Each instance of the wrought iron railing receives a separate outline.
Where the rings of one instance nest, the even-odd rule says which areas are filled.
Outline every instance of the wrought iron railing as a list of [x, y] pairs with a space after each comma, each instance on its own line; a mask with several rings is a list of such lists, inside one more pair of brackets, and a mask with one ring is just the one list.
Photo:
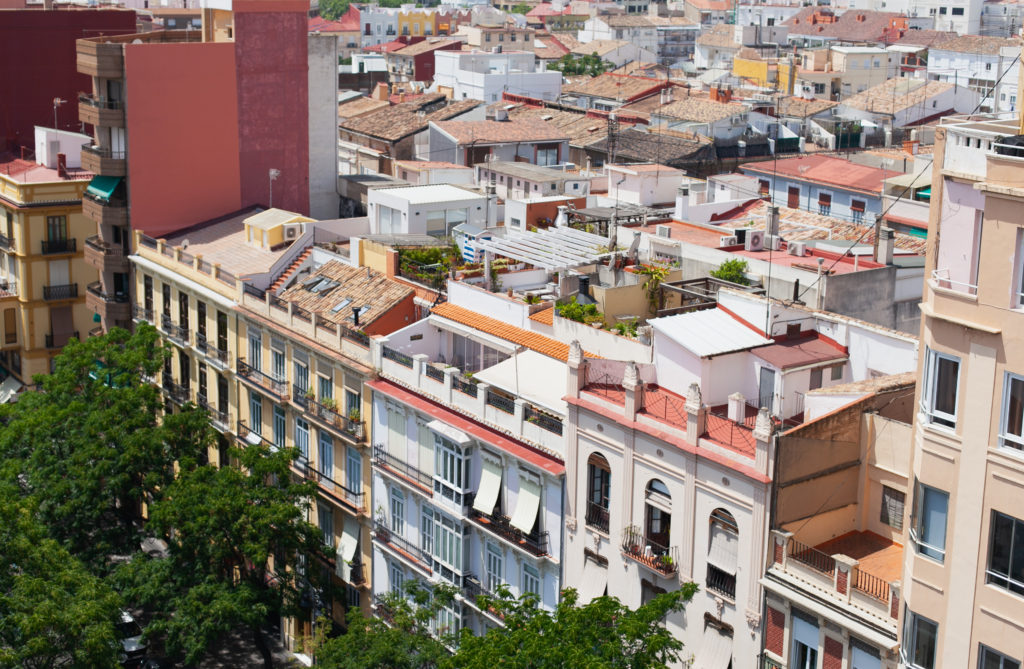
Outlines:
[[237, 361], [237, 369], [239, 376], [273, 393], [280, 398], [286, 398], [288, 395], [288, 385], [285, 381], [275, 379], [268, 375], [261, 372], [245, 362], [245, 358], [240, 357]]
[[413, 559], [429, 567], [432, 563], [432, 557], [427, 551], [394, 532], [384, 523], [379, 520], [374, 520], [374, 536], [377, 540], [388, 544], [404, 553]]
[[608, 508], [602, 505], [587, 501], [586, 520], [586, 526], [595, 528], [605, 532], [609, 532], [609, 524], [610, 518]]
[[512, 525], [509, 517], [502, 514], [486, 514], [472, 508], [469, 516], [479, 525], [500, 538], [529, 552], [538, 557], [548, 555], [549, 532], [536, 532], [526, 533]]
[[221, 411], [209, 401], [207, 397], [202, 395], [197, 395], [197, 404], [209, 413], [211, 421], [220, 425], [225, 429], [230, 426], [230, 419], [229, 414], [225, 411]]
[[161, 329], [173, 340], [184, 345], [189, 343], [189, 329], [174, 323], [170, 317], [166, 315], [162, 315], [161, 322]]
[[524, 417], [527, 421], [535, 424], [548, 431], [558, 435], [562, 435], [563, 428], [563, 424], [561, 419], [541, 411], [530, 405], [524, 406]]
[[300, 455], [293, 464], [293, 469], [304, 478], [317, 482], [322, 489], [341, 499], [357, 509], [363, 509], [364, 492], [352, 490], [343, 484], [335, 480], [327, 474], [314, 467], [306, 457]]
[[304, 410], [308, 410], [309, 404], [312, 396], [309, 390], [293, 384], [292, 389], [291, 401]]
[[366, 333], [346, 328], [342, 328], [342, 334], [343, 338], [348, 339], [368, 348], [370, 344], [370, 338]]
[[413, 359], [409, 356], [396, 350], [386, 346], [382, 346], [382, 354], [385, 359], [391, 360], [399, 364], [412, 369], [413, 363]]
[[217, 348], [209, 342], [205, 335], [197, 332], [196, 337], [196, 350], [212, 359], [216, 360], [226, 367], [229, 362], [229, 355], [228, 351]]
[[478, 388], [473, 382], [458, 375], [453, 375], [452, 380], [452, 387], [456, 390], [472, 397], [476, 398], [478, 394]]
[[834, 575], [835, 567], [835, 561], [833, 557], [812, 547], [803, 544], [798, 542], [794, 539], [789, 539], [788, 554], [789, 559], [799, 562], [819, 572], [830, 576]]
[[75, 283], [71, 284], [49, 285], [43, 287], [44, 300], [56, 300], [73, 299], [78, 297], [78, 285]]
[[724, 595], [732, 599], [735, 599], [736, 576], [725, 571], [710, 563], [707, 566], [706, 586], [709, 591]]
[[885, 602], [889, 602], [890, 596], [890, 587], [888, 582], [880, 578], [862, 570], [857, 570], [853, 584], [853, 588], [875, 599]]
[[107, 256], [116, 256], [120, 257], [125, 255], [124, 249], [120, 246], [103, 241], [99, 235], [93, 235], [85, 239], [85, 245], [95, 251]]
[[515, 401], [493, 391], [489, 389], [487, 390], [485, 400], [486, 404], [494, 407], [508, 414], [514, 414], [515, 406]]
[[47, 349], [60, 348], [66, 345], [66, 343], [72, 339], [79, 339], [79, 331], [74, 331], [74, 332], [61, 335], [56, 335], [52, 333], [45, 334], [45, 345]]
[[133, 312], [134, 318], [152, 323], [154, 319], [154, 311], [139, 305], [133, 305]]
[[77, 242], [76, 238], [68, 238], [64, 239], [44, 240], [41, 243], [41, 252], [43, 255], [69, 253], [75, 253], [77, 249]]
[[86, 285], [87, 292], [107, 302], [120, 303], [125, 303], [129, 301], [129, 295], [125, 293], [107, 293], [102, 290], [101, 282], [97, 281]]
[[424, 368], [424, 372], [427, 377], [439, 382], [443, 384], [445, 375], [442, 369], [433, 365], [426, 365]]
[[388, 453], [384, 444], [375, 444], [373, 447], [373, 456], [374, 464], [381, 467], [385, 467], [395, 473], [413, 481], [429, 489], [433, 487], [433, 476]]
[[665, 575], [675, 574], [677, 567], [677, 558], [675, 549], [666, 546], [646, 536], [638, 526], [632, 525], [626, 527], [622, 533], [622, 552], [629, 557], [638, 562]]

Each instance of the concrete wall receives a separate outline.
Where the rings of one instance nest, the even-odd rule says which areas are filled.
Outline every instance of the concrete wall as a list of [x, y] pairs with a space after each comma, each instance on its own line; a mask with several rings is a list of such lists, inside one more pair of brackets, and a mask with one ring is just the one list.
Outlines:
[[235, 77], [236, 63], [234, 46], [230, 43], [155, 43], [126, 46], [126, 124], [130, 154], [128, 180], [132, 227], [154, 237], [161, 237], [175, 230], [240, 209], [239, 137]]
[[337, 98], [338, 80], [336, 75], [338, 58], [338, 42], [332, 35], [308, 35], [309, 138], [309, 215], [315, 218], [328, 219], [339, 216], [340, 198], [337, 191], [338, 162], [337, 141]]

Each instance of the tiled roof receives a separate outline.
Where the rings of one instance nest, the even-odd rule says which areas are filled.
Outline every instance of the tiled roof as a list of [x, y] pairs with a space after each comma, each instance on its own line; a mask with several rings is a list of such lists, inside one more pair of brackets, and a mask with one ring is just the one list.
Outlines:
[[474, 142], [493, 143], [516, 142], [554, 141], [569, 140], [568, 135], [551, 124], [539, 120], [528, 123], [512, 119], [508, 121], [449, 121], [435, 122], [436, 127], [453, 137], [460, 144], [468, 144]]
[[710, 29], [704, 32], [696, 38], [696, 44], [706, 46], [722, 48], [734, 48], [738, 49], [741, 45], [735, 41], [735, 26], [724, 24], [717, 24]]
[[685, 3], [699, 9], [713, 11], [729, 11], [732, 7], [732, 3], [728, 0], [685, 0]]
[[[389, 141], [396, 141], [427, 128], [430, 121], [445, 121], [468, 111], [483, 103], [476, 100], [461, 100], [433, 109], [433, 105], [440, 103], [445, 97], [440, 93], [425, 95], [412, 101], [398, 104], [340, 123], [341, 129]], [[432, 108], [422, 116], [418, 113], [425, 108]]]
[[351, 119], [391, 106], [388, 102], [367, 97], [363, 96], [344, 102], [338, 106], [338, 116], [340, 121]]
[[[707, 160], [713, 158], [711, 141], [700, 139], [692, 133], [680, 133], [658, 128], [644, 130], [629, 128], [618, 132], [615, 155], [617, 161], [630, 160], [638, 162], [655, 162], [675, 167], [681, 167], [699, 160]], [[594, 150], [607, 151], [607, 137], [592, 144]]]
[[921, 106], [924, 111], [923, 117], [948, 110], [926, 108], [923, 103], [955, 87], [953, 82], [930, 81], [908, 78], [893, 78], [847, 98], [843, 99], [843, 105], [868, 112], [891, 115], [915, 106]]
[[395, 40], [393, 41], [384, 43], [377, 45], [370, 45], [363, 48], [364, 51], [368, 52], [391, 53], [402, 49], [409, 45], [404, 42]]
[[571, 49], [580, 43], [577, 38], [577, 33], [564, 31], [552, 31], [551, 33], [552, 37], [565, 47]]
[[632, 43], [621, 40], [594, 40], [589, 42], [579, 44], [571, 49], [571, 52], [578, 55], [590, 55], [595, 53], [600, 56], [604, 56], [623, 47], [629, 46]]
[[527, 12], [525, 16], [533, 18], [550, 16], [555, 15], [562, 15], [562, 10], [557, 9], [550, 3], [545, 2], [537, 5]]
[[647, 17], [638, 15], [608, 15], [600, 18], [610, 27], [652, 27], [653, 24]]
[[544, 120], [568, 135], [571, 147], [585, 147], [607, 137], [607, 123], [605, 119], [587, 116], [583, 111], [576, 112], [546, 108], [530, 107], [521, 105], [509, 110], [510, 119], [531, 122], [538, 120]]
[[810, 99], [794, 96], [789, 96], [779, 99], [777, 111], [780, 116], [796, 118], [805, 118], [813, 116], [837, 105], [834, 101], [818, 99]]
[[904, 18], [901, 14], [890, 12], [881, 12], [853, 9], [838, 15], [829, 8], [818, 6], [809, 6], [787, 19], [781, 25], [789, 28], [789, 34], [831, 38], [844, 42], [878, 42], [896, 24], [902, 23]]
[[696, 22], [683, 16], [660, 17], [649, 16], [648, 19], [652, 24], [659, 27], [680, 26], [697, 26]]
[[407, 46], [391, 53], [400, 56], [415, 56], [437, 50], [444, 49], [452, 45], [459, 44], [461, 47], [462, 41], [437, 38], [423, 40]]
[[[541, 334], [510, 325], [502, 321], [450, 303], [443, 303], [433, 307], [431, 314], [471, 327], [504, 340], [520, 345], [547, 356], [564, 361], [568, 359], [569, 345]], [[600, 357], [588, 353], [588, 357]]]
[[741, 170], [745, 172], [752, 172], [758, 175], [771, 175], [776, 173], [780, 176], [829, 184], [837, 187], [881, 194], [884, 179], [893, 174], [882, 169], [862, 165], [837, 157], [821, 155], [807, 155], [761, 163], [742, 165]]
[[[389, 279], [385, 275], [366, 268], [350, 266], [332, 259], [309, 276], [322, 276], [327, 280], [337, 281], [338, 285], [324, 292], [315, 293], [303, 286], [307, 278], [282, 292], [280, 298], [317, 314], [318, 318], [335, 323], [352, 325], [352, 307], [361, 307], [359, 315], [360, 327], [367, 327], [413, 293], [412, 289]], [[341, 309], [335, 309], [348, 301]]]
[[872, 378], [859, 381], [824, 387], [808, 391], [808, 394], [822, 395], [827, 394], [842, 394], [877, 393], [912, 386], [916, 383], [916, 372], [912, 371], [898, 374]]
[[759, 348], [752, 351], [753, 355], [769, 363], [778, 369], [783, 370], [805, 365], [821, 365], [828, 362], [838, 361], [847, 358], [847, 353], [829, 341], [818, 336], [810, 337], [788, 338], [765, 347]]
[[534, 313], [529, 316], [529, 319], [544, 325], [553, 326], [554, 307], [550, 307]]
[[406, 160], [399, 160], [394, 163], [409, 170], [440, 169], [471, 169], [470, 167], [464, 166], [449, 162], [443, 161], [428, 161]]
[[1015, 47], [1020, 48], [1022, 43], [1019, 38], [1008, 38], [974, 35], [963, 35], [947, 41], [932, 49], [970, 54], [991, 55], [999, 55], [1001, 47]]
[[557, 59], [569, 52], [569, 49], [551, 34], [543, 33], [537, 33], [534, 37], [534, 46], [533, 50], [536, 57], [543, 60]]
[[711, 123], [745, 113], [748, 109], [745, 105], [738, 103], [725, 103], [711, 100], [707, 98], [685, 97], [673, 101], [664, 105], [651, 113], [654, 115], [663, 116], [686, 121], [705, 123]]
[[562, 94], [572, 94], [626, 101], [652, 94], [662, 86], [664, 82], [654, 81], [650, 79], [609, 73], [605, 73], [597, 77], [583, 79], [562, 86]]
[[939, 48], [940, 45], [958, 36], [957, 32], [952, 32], [932, 30], [907, 30], [897, 39], [887, 42], [891, 45], [919, 46], [924, 47]]

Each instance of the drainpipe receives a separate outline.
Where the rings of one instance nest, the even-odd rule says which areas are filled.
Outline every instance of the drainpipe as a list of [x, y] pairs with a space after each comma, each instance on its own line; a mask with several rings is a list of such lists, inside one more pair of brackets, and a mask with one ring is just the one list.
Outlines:
[[824, 257], [817, 257], [818, 265], [816, 285], [816, 307], [819, 311], [823, 309], [824, 296], [823, 273], [823, 269]]

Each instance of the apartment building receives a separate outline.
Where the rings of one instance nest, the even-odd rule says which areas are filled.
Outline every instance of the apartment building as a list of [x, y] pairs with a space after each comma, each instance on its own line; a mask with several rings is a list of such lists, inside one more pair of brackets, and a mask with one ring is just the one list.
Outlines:
[[[3, 313], [0, 361], [5, 377], [12, 376], [22, 383], [31, 383], [33, 375], [51, 372], [53, 358], [70, 339], [85, 337], [93, 326], [91, 305], [87, 305], [86, 291], [95, 289], [96, 271], [84, 260], [82, 243], [94, 228], [82, 212], [84, 195], [91, 186], [92, 174], [79, 167], [78, 148], [86, 135], [37, 127], [35, 131], [35, 159], [14, 158], [8, 154], [0, 164], [0, 308]], [[30, 157], [32, 152], [26, 149], [23, 154]]]
[[1017, 103], [1019, 70], [1017, 60], [1021, 53], [1021, 39], [1017, 36], [1006, 38], [967, 34], [929, 48], [926, 74], [928, 79], [951, 82], [959, 86], [965, 86], [976, 92], [981, 98], [980, 112], [1002, 112], [1015, 110]]
[[1016, 532], [1022, 526], [1020, 504], [1024, 475], [1022, 449], [1020, 329], [1022, 234], [1018, 212], [1023, 199], [1019, 187], [1024, 166], [1016, 147], [1001, 143], [1005, 137], [1020, 135], [1018, 120], [989, 115], [944, 118], [937, 133], [922, 318], [918, 402], [913, 434], [911, 473], [913, 479], [903, 572], [902, 661], [907, 667], [1017, 667], [1024, 656], [1024, 636], [1019, 632], [1024, 613], [1020, 595], [1024, 590]]
[[[324, 593], [319, 600], [320, 611], [342, 624], [349, 607], [362, 606], [369, 612], [369, 489], [370, 457], [365, 419], [370, 406], [362, 386], [373, 374], [369, 337], [405, 326], [415, 318], [413, 290], [389, 280], [372, 270], [344, 265], [312, 248], [314, 221], [290, 212], [254, 208], [189, 228], [163, 241], [137, 231], [137, 252], [130, 257], [136, 271], [135, 319], [156, 325], [175, 351], [158, 381], [166, 394], [168, 411], [191, 400], [208, 411], [220, 438], [208, 457], [212, 463], [226, 464], [227, 446], [264, 443], [272, 448], [297, 447], [300, 456], [293, 466], [294, 475], [318, 482], [318, 494], [308, 519], [323, 531], [326, 555], [320, 567], [331, 570], [345, 597], [333, 602]], [[283, 642], [292, 650], [310, 633], [311, 616], [282, 621]]]
[[534, 593], [541, 607], [551, 610], [559, 603], [562, 584], [562, 490], [565, 468], [562, 459], [564, 404], [558, 385], [536, 384], [537, 377], [556, 378], [550, 371], [564, 366], [569, 347], [551, 338], [486, 315], [490, 300], [513, 301], [472, 287], [449, 285], [450, 302], [436, 306], [427, 318], [379, 340], [379, 379], [369, 383], [373, 406], [373, 590], [378, 615], [388, 617], [379, 596], [399, 591], [407, 580], [453, 585], [460, 592], [452, 606], [441, 611], [434, 624], [436, 632], [454, 632], [466, 628], [478, 634], [503, 623], [493, 612], [477, 604], [477, 595], [492, 593], [503, 584], [515, 596]]
[[504, 93], [527, 95], [544, 100], [555, 101], [561, 93], [562, 73], [547, 70], [538, 64], [536, 56], [532, 51], [507, 51], [499, 53], [451, 51], [447, 52], [436, 52], [434, 79], [436, 90], [453, 100], [474, 99], [490, 103], [500, 101]]

